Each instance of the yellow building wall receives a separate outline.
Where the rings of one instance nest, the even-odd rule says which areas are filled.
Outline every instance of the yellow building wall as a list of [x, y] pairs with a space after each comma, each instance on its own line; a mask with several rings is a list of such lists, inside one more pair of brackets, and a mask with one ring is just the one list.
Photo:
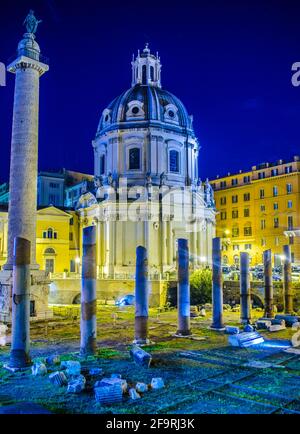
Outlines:
[[[214, 191], [217, 211], [216, 222], [216, 235], [222, 238], [223, 252], [222, 250], [223, 261], [231, 266], [239, 257], [239, 253], [245, 251], [249, 253], [252, 265], [262, 264], [263, 250], [272, 249], [273, 257], [277, 256], [276, 263], [280, 262], [279, 256], [283, 254], [283, 245], [291, 243], [289, 235], [293, 234], [293, 244], [290, 245], [294, 263], [300, 264], [300, 172], [300, 162], [294, 162], [278, 166], [280, 173], [276, 176], [271, 176], [271, 171], [274, 166], [268, 168], [226, 176], [211, 181]], [[284, 173], [285, 167], [293, 164], [293, 173]], [[289, 232], [288, 217], [293, 217], [293, 229]], [[259, 179], [258, 173], [265, 171], [265, 178]], [[245, 234], [244, 228], [251, 227], [251, 233]], [[238, 196], [238, 203], [233, 203], [232, 196]], [[291, 193], [287, 193], [287, 184], [291, 184]], [[246, 177], [250, 177], [250, 183], [243, 182]], [[250, 200], [244, 200], [246, 194], [250, 194]], [[245, 217], [245, 209], [249, 209], [249, 216]], [[274, 219], [278, 219], [278, 228], [274, 224]], [[239, 229], [238, 236], [235, 236], [235, 228]], [[237, 180], [236, 185], [232, 185], [232, 180]], [[277, 190], [277, 195], [273, 194], [275, 186]], [[288, 207], [289, 200], [293, 206]], [[226, 180], [226, 186], [223, 185]]]

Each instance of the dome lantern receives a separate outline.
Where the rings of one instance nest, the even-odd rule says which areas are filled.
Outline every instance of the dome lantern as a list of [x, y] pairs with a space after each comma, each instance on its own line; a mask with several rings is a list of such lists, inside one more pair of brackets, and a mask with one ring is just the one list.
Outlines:
[[155, 86], [161, 88], [161, 66], [160, 59], [157, 54], [155, 57], [150, 51], [149, 45], [147, 42], [144, 49], [141, 54], [139, 50], [137, 56], [132, 62], [132, 87], [138, 84]]

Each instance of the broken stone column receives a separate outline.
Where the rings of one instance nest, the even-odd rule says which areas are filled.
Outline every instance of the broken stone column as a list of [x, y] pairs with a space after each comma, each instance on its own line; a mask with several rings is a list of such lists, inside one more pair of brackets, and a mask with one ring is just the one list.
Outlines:
[[214, 330], [220, 331], [225, 329], [223, 321], [223, 295], [222, 278], [221, 255], [221, 240], [218, 236], [212, 239], [212, 301], [213, 317], [213, 321], [211, 327]]
[[292, 288], [291, 265], [291, 250], [289, 245], [284, 245], [283, 248], [284, 259], [283, 264], [283, 273], [284, 281], [283, 279], [284, 291], [284, 301], [285, 313], [288, 314], [293, 314], [293, 295]]
[[147, 249], [142, 246], [138, 246], [136, 250], [136, 264], [135, 287], [135, 332], [134, 343], [140, 345], [149, 343], [148, 334], [148, 300], [149, 296], [148, 279], [148, 264]]
[[245, 252], [241, 252], [240, 255], [240, 303], [241, 307], [240, 312], [240, 316], [241, 322], [247, 324], [250, 322], [251, 316], [250, 308], [251, 304], [250, 281], [249, 266], [249, 254]]
[[81, 300], [81, 320], [80, 324], [81, 330], [81, 336], [80, 353], [83, 355], [90, 355], [95, 353], [97, 345], [96, 339], [97, 331], [96, 314], [97, 310], [96, 297], [96, 281], [97, 275], [96, 252], [96, 226], [90, 226], [83, 229], [83, 235], [82, 246], [83, 250], [82, 263]]
[[187, 336], [191, 335], [190, 324], [190, 295], [189, 272], [189, 256], [188, 239], [178, 239], [178, 275], [177, 298], [178, 322], [178, 329], [176, 335]]
[[9, 368], [24, 368], [30, 365], [31, 361], [29, 353], [30, 351], [30, 291], [31, 281], [30, 268], [31, 244], [29, 240], [16, 236], [14, 244], [13, 267], [13, 281], [12, 304], [12, 336]]
[[267, 318], [273, 318], [274, 316], [273, 301], [273, 294], [272, 271], [272, 254], [271, 249], [269, 249], [263, 252], [264, 268], [264, 277], [265, 299], [265, 308], [264, 317]]

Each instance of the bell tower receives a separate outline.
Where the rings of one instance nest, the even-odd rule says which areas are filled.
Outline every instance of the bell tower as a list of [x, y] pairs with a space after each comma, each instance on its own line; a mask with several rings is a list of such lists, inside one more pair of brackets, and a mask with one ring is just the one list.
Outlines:
[[150, 51], [148, 43], [146, 43], [145, 47], [141, 54], [139, 49], [138, 54], [135, 60], [133, 54], [132, 67], [132, 86], [135, 86], [137, 84], [146, 85], [150, 85], [155, 86], [161, 88], [161, 68], [162, 66], [157, 52], [155, 57]]

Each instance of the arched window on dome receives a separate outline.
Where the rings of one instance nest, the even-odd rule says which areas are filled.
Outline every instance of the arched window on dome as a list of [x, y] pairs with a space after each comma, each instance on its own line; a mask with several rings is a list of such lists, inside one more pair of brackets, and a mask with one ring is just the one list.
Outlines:
[[154, 80], [154, 67], [152, 66], [150, 66], [150, 78], [153, 83]]
[[179, 173], [179, 152], [175, 150], [170, 150], [169, 153], [169, 170], [170, 172]]
[[105, 172], [105, 156], [103, 153], [100, 157], [100, 165], [99, 169], [100, 175], [103, 175]]
[[136, 170], [140, 169], [140, 149], [138, 148], [132, 148], [130, 149], [129, 150], [129, 170]]
[[147, 84], [147, 72], [146, 65], [143, 65], [142, 68], [142, 84]]

